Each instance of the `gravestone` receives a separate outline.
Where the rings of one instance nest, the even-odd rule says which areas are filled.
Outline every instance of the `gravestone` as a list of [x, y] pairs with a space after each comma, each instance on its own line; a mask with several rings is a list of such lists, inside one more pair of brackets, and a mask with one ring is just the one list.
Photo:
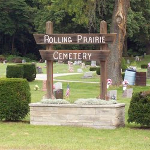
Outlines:
[[56, 82], [53, 87], [54, 91], [53, 90], [55, 98], [58, 99], [63, 99], [63, 95], [62, 82]]
[[148, 67], [147, 70], [147, 79], [150, 79], [150, 67]]
[[55, 91], [61, 89], [62, 89], [62, 82], [56, 82], [54, 85], [54, 89]]
[[38, 74], [43, 73], [42, 68], [40, 67], [36, 67], [36, 70]]
[[134, 88], [132, 88], [124, 90], [122, 97], [127, 98], [131, 98], [132, 97], [133, 89]]
[[117, 90], [112, 90], [108, 91], [108, 94], [107, 95], [110, 100], [117, 100]]
[[92, 78], [93, 77], [93, 73], [91, 72], [85, 72], [83, 78]]
[[130, 60], [128, 58], [127, 60], [127, 64], [130, 64]]
[[85, 63], [82, 63], [81, 66], [82, 69], [86, 68], [85, 67]]
[[26, 60], [24, 59], [23, 58], [22, 63], [26, 63]]
[[78, 73], [82, 73], [84, 71], [80, 68], [78, 69], [77, 70]]
[[91, 61], [91, 65], [92, 67], [96, 67], [96, 61]]
[[68, 71], [70, 72], [74, 72], [73, 63], [70, 61], [68, 61]]
[[135, 61], [140, 61], [140, 60], [139, 56], [136, 56], [135, 59]]

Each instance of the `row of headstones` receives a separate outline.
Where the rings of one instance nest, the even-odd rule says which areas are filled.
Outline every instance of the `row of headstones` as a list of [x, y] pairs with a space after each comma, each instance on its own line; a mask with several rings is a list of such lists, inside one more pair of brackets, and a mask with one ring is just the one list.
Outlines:
[[[133, 93], [133, 88], [129, 88], [129, 89], [124, 90], [122, 94], [122, 97], [127, 98], [131, 98]], [[109, 92], [108, 90], [108, 94], [107, 92], [108, 99], [115, 100], [117, 100], [117, 90], [110, 90]]]
[[[117, 100], [117, 90], [109, 90], [107, 94], [108, 99], [113, 100]], [[127, 98], [131, 98], [132, 97], [133, 89], [134, 88], [129, 88], [131, 89], [127, 89], [123, 91], [122, 97]], [[56, 82], [53, 87], [53, 89], [54, 93], [58, 91], [60, 92], [63, 92], [62, 87], [62, 82]], [[46, 91], [46, 82], [44, 79], [43, 84], [43, 89], [41, 90]], [[59, 93], [61, 94], [63, 93]]]

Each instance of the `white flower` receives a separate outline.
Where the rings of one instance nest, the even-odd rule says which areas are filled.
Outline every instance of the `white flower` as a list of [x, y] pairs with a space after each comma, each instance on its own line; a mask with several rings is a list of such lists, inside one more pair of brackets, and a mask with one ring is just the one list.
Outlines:
[[35, 91], [39, 90], [39, 86], [37, 85], [35, 85], [34, 89]]

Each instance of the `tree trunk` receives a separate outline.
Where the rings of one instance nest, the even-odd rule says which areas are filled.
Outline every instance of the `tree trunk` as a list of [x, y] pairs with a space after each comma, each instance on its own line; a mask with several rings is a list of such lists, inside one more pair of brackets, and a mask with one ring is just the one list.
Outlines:
[[130, 0], [115, 0], [115, 5], [112, 18], [112, 22], [110, 32], [113, 33], [117, 33], [116, 40], [112, 45], [109, 45], [109, 50], [110, 48], [111, 52], [108, 59], [108, 78], [112, 79], [112, 84], [115, 85], [120, 85], [122, 81], [121, 70], [121, 61], [123, 49], [124, 42], [126, 34], [126, 30], [127, 12], [130, 4]]

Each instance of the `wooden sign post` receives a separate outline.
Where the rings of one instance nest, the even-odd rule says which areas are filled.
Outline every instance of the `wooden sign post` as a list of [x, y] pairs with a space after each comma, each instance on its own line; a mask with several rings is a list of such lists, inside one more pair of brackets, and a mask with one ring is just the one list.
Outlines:
[[[116, 33], [108, 34], [107, 33], [107, 24], [105, 21], [101, 21], [100, 26], [100, 34], [94, 34], [96, 33], [88, 34], [79, 34], [81, 33], [75, 34], [53, 34], [53, 26], [52, 22], [48, 21], [46, 24], [46, 34], [34, 34], [34, 37], [37, 44], [45, 44], [46, 46], [46, 50], [40, 50], [40, 52], [42, 59], [47, 61], [47, 85], [46, 83], [47, 89], [47, 98], [53, 98], [53, 60], [89, 60], [87, 61], [95, 60], [100, 61], [101, 69], [101, 74], [100, 79], [101, 77], [101, 81], [100, 88], [101, 86], [100, 93], [100, 98], [102, 99], [106, 99], [107, 93], [107, 78], [106, 65], [108, 56], [110, 52], [110, 50], [108, 50], [108, 43], [113, 43], [116, 37]], [[53, 44], [99, 44], [100, 46], [100, 50], [53, 50]]]

